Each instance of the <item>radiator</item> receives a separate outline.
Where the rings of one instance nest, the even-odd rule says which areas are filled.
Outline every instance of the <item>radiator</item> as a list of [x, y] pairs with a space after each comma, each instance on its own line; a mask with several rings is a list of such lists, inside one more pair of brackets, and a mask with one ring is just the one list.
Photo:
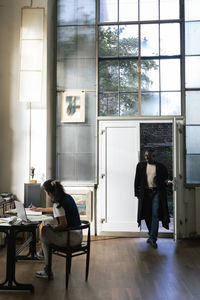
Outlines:
[[200, 187], [196, 187], [195, 190], [195, 211], [196, 217], [195, 215], [196, 219], [196, 232], [199, 236], [200, 234]]

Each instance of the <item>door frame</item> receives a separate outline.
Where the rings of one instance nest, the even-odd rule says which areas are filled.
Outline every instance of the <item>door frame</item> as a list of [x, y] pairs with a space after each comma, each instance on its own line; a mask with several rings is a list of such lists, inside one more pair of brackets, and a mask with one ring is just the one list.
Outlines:
[[[172, 125], [172, 157], [173, 157], [172, 161], [173, 179], [172, 177], [173, 187], [173, 232], [159, 232], [158, 235], [160, 237], [170, 237], [174, 239], [175, 242], [177, 239], [178, 234], [177, 221], [178, 211], [177, 207], [178, 207], [177, 203], [179, 198], [179, 195], [177, 187], [178, 183], [178, 178], [180, 178], [180, 173], [181, 175], [180, 168], [180, 130], [177, 129], [180, 127], [180, 123], [178, 121], [180, 118], [173, 117], [175, 118], [159, 119], [150, 119], [140, 120], [139, 125], [143, 123], [154, 123], [152, 124], [159, 123], [157, 124], [166, 123], [171, 123]], [[141, 236], [148, 236], [148, 234], [144, 232], [141, 232]]]
[[[155, 118], [150, 118], [146, 117], [141, 119], [142, 118], [128, 119], [130, 118], [122, 119], [116, 118], [108, 119], [104, 119], [98, 118], [98, 128], [100, 128], [100, 122], [105, 121], [105, 122], [110, 121], [110, 122], [115, 121], [134, 121], [138, 123], [138, 128], [140, 128], [140, 124], [145, 123], [172, 123], [172, 135], [173, 157], [173, 212], [174, 220], [173, 233], [163, 232], [158, 235], [162, 237], [168, 236], [166, 237], [173, 237], [174, 241], [176, 241], [178, 237], [178, 222], [177, 224], [178, 216], [178, 202], [180, 202], [180, 198], [183, 192], [183, 169], [181, 161], [183, 160], [182, 154], [181, 152], [183, 135], [182, 133], [183, 121], [183, 117], [177, 117]], [[97, 235], [119, 235], [119, 233], [111, 232], [101, 232], [101, 210], [99, 190], [99, 181], [98, 183], [97, 193], [96, 218], [96, 223]], [[147, 233], [141, 232], [131, 233], [127, 232], [121, 232], [120, 235], [123, 236], [129, 236], [140, 237], [147, 236]], [[100, 173], [99, 160], [99, 151], [100, 143], [98, 138], [98, 173]], [[140, 150], [140, 135], [138, 136], [139, 140], [138, 144]], [[140, 158], [140, 151], [139, 149], [138, 154]], [[98, 137], [100, 133], [100, 130], [98, 130]], [[101, 176], [98, 174], [98, 178]]]

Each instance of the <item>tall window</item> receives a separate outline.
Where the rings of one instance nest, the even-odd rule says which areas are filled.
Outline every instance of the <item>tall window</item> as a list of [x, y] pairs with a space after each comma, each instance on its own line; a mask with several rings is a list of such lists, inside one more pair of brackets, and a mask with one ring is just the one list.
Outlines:
[[[57, 170], [58, 178], [65, 180], [79, 181], [84, 180], [90, 181], [94, 176], [94, 163], [95, 159], [94, 142], [94, 133], [96, 113], [96, 80], [96, 38], [98, 42], [98, 116], [112, 117], [135, 116], [143, 117], [148, 116], [183, 116], [186, 120], [186, 184], [200, 185], [200, 78], [199, 74], [200, 66], [200, 0], [85, 0], [59, 0], [57, 12], [57, 91], [69, 89], [86, 89], [86, 124], [61, 124], [59, 118], [57, 124]], [[95, 20], [96, 4], [98, 13]]]
[[185, 0], [185, 77], [186, 99], [186, 182], [189, 184], [200, 184], [200, 73], [200, 38], [199, 40], [200, 32], [200, 0]]
[[181, 54], [180, 39], [182, 20], [180, 16], [180, 9], [179, 0], [99, 0], [98, 29], [99, 39], [98, 58], [99, 66], [98, 70], [99, 74], [99, 108], [98, 112], [99, 116], [152, 116], [181, 115]]
[[186, 184], [200, 185], [200, 119], [199, 115], [200, 107], [200, 78], [199, 74], [200, 66], [200, 0], [98, 0], [98, 33], [99, 37], [98, 60], [99, 87], [98, 92], [98, 116], [176, 116], [181, 115], [186, 118]]
[[[96, 41], [95, 35], [96, 21], [96, 4], [94, 0], [57, 0], [57, 92], [57, 109], [56, 132], [56, 160], [57, 168], [56, 172], [57, 178], [62, 181], [79, 185], [86, 182], [93, 184], [96, 180], [95, 150], [96, 102], [96, 47], [95, 49]], [[61, 96], [60, 91], [64, 91], [67, 93], [77, 94], [80, 90], [85, 92], [85, 122], [61, 122]]]

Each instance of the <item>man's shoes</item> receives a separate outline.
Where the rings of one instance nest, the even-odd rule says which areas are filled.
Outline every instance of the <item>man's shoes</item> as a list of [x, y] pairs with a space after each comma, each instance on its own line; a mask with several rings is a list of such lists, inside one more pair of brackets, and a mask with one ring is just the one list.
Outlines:
[[149, 238], [147, 239], [147, 243], [149, 243], [152, 247], [156, 249], [158, 247], [156, 242]]
[[[46, 266], [43, 270], [39, 271], [36, 272], [36, 277], [39, 278], [48, 279], [47, 267]], [[53, 280], [54, 278], [53, 274], [51, 271], [50, 279]]]

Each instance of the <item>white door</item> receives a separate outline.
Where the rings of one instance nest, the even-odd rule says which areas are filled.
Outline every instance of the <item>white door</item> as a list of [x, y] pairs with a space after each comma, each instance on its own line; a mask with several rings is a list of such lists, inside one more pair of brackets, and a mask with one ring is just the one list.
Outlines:
[[130, 121], [101, 121], [99, 127], [99, 176], [98, 199], [97, 197], [98, 205], [98, 224], [99, 231], [108, 232], [136, 232], [140, 231], [137, 222], [137, 212], [138, 200], [134, 196], [134, 181], [136, 165], [137, 165], [139, 157], [139, 129], [138, 122]]

